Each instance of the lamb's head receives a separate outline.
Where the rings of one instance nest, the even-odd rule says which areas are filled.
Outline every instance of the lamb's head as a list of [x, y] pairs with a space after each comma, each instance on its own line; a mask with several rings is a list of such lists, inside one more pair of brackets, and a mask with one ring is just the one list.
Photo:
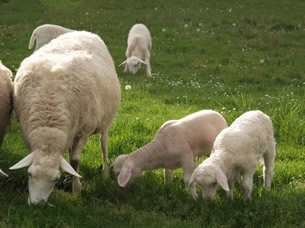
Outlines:
[[121, 155], [117, 157], [115, 161], [110, 167], [112, 169], [113, 169], [118, 179], [118, 183], [120, 187], [124, 188], [129, 187], [133, 184], [137, 177], [141, 176], [142, 172], [141, 170], [134, 166], [134, 164], [129, 160], [128, 155]]
[[28, 170], [29, 182], [29, 191], [28, 204], [33, 204], [46, 203], [49, 197], [53, 190], [56, 183], [60, 177], [60, 173], [59, 168], [61, 168], [67, 172], [75, 176], [80, 177], [80, 176], [61, 155], [57, 156], [53, 154], [44, 155], [44, 153], [40, 151], [34, 151], [16, 164], [10, 168], [11, 170], [25, 167], [29, 166]]
[[147, 63], [141, 59], [135, 56], [132, 56], [130, 57], [119, 65], [125, 65], [125, 72], [127, 71], [133, 74], [134, 74], [140, 69], [141, 65], [141, 63], [147, 65]]
[[227, 182], [227, 178], [219, 166], [213, 164], [205, 165], [203, 164], [196, 168], [193, 173], [189, 184], [189, 188], [190, 188], [196, 183], [198, 183], [202, 191], [202, 196], [205, 201], [210, 201], [213, 199], [219, 185], [226, 191], [229, 191], [228, 183]]

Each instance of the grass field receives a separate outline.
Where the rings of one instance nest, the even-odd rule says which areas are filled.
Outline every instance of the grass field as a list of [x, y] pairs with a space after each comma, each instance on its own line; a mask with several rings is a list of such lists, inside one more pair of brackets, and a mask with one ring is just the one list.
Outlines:
[[[229, 124], [246, 111], [260, 109], [272, 118], [277, 146], [277, 152], [272, 189], [269, 193], [263, 191], [262, 166], [257, 167], [254, 178], [254, 187], [251, 201], [244, 201], [238, 183], [234, 192], [235, 201], [227, 199], [223, 190], [219, 189], [213, 203], [206, 204], [201, 197], [197, 202], [193, 200], [184, 185], [182, 170], [177, 170], [172, 184], [163, 184], [163, 170], [145, 172], [130, 189], [119, 189], [113, 172], [107, 180], [100, 175], [102, 162], [98, 136], [92, 136], [84, 148], [79, 171], [82, 176], [83, 191], [81, 198], [71, 195], [71, 177], [64, 173], [49, 201], [56, 207], [27, 206], [27, 170], [8, 171], [9, 167], [29, 153], [23, 141], [19, 126], [14, 116], [11, 126], [0, 149], [0, 166], [10, 177], [0, 179], [0, 227], [188, 227], [305, 227], [305, 47], [304, 43], [305, 31], [304, 1], [300, 0], [228, 0], [208, 1], [192, 0], [146, 1], [132, 0], [126, 1], [69, 0], [65, 1], [47, 0], [0, 0], [0, 60], [15, 73], [23, 59], [31, 54], [33, 50], [28, 50], [28, 42], [33, 29], [44, 23], [58, 24], [71, 29], [91, 31], [100, 35], [107, 45], [114, 60], [121, 83], [122, 97], [119, 111], [109, 131], [109, 159], [111, 164], [118, 155], [129, 153], [149, 142], [163, 123], [171, 119], [178, 119], [202, 109], [211, 109], [221, 112]], [[124, 74], [123, 68], [118, 66], [125, 58], [126, 43], [129, 30], [134, 23], [145, 23], [151, 31], [153, 42], [151, 61], [153, 77], [147, 78], [143, 67], [136, 75]], [[126, 90], [125, 85], [130, 85], [132, 89]]]

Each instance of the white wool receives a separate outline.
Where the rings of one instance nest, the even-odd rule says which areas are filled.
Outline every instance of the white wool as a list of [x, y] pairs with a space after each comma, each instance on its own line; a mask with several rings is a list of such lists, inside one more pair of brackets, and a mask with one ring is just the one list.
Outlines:
[[68, 29], [61, 26], [50, 24], [43, 24], [45, 25], [38, 26], [32, 33], [29, 44], [29, 49], [31, 49], [34, 45], [35, 40], [36, 42], [36, 46], [35, 51], [36, 51], [44, 45], [48, 43], [52, 40], [65, 33], [70, 32], [75, 30]]
[[[56, 181], [59, 177], [59, 167], [73, 175], [73, 193], [79, 194], [81, 190], [81, 185], [77, 171], [79, 164], [80, 154], [89, 136], [101, 132], [101, 144], [103, 155], [103, 166], [106, 176], [108, 173], [107, 156], [108, 128], [111, 124], [118, 110], [120, 101], [120, 86], [112, 58], [106, 46], [99, 36], [88, 32], [70, 32], [60, 36], [41, 48], [22, 62], [15, 79], [14, 96], [16, 115], [21, 127], [24, 139], [31, 151], [29, 155], [10, 169], [15, 169], [30, 166], [28, 170], [30, 176], [29, 181], [29, 203], [35, 204], [43, 201], [47, 201]], [[72, 168], [61, 155], [68, 150]]]
[[196, 166], [195, 158], [208, 154], [211, 152], [215, 138], [221, 130], [227, 127], [227, 124], [225, 120], [218, 112], [210, 110], [203, 110], [187, 116], [179, 120], [171, 120], [164, 123], [158, 131], [152, 141], [143, 147], [127, 155], [120, 155], [111, 166], [118, 177], [118, 182], [121, 187], [126, 187], [132, 184], [135, 179], [143, 173], [141, 171], [162, 168], [166, 168], [166, 179], [169, 180], [172, 178], [172, 170], [179, 168], [183, 168], [184, 172], [184, 183], [188, 186], [190, 178]]
[[141, 66], [141, 63], [145, 65], [146, 67], [146, 72], [147, 76], [151, 76], [150, 56], [150, 52], [152, 47], [152, 41], [150, 33], [148, 29], [145, 25], [141, 24], [135, 24], [131, 29], [129, 32], [128, 39], [128, 46], [126, 51], [126, 55], [127, 59], [120, 65], [125, 65], [125, 69], [124, 72], [128, 72], [128, 71], [134, 74], [138, 71]]
[[[0, 146], [4, 138], [6, 128], [9, 123], [13, 105], [12, 99], [13, 85], [11, 78], [12, 77], [12, 73], [8, 68], [3, 65], [1, 61], [0, 62]], [[0, 176], [6, 176], [8, 175], [3, 172], [0, 168]]]
[[[219, 185], [228, 192], [228, 196], [233, 197], [234, 182], [238, 180], [242, 176], [242, 186], [245, 198], [249, 198], [251, 194], [253, 182], [253, 175], [260, 159], [264, 158], [264, 181], [266, 190], [270, 189], [273, 173], [273, 166], [275, 154], [275, 142], [273, 134], [273, 128], [271, 119], [261, 111], [249, 111], [242, 115], [233, 122], [231, 126], [223, 130], [217, 137], [214, 143], [213, 151], [209, 158], [197, 167], [192, 175], [189, 188], [193, 188], [197, 182], [202, 190], [202, 197], [207, 201], [212, 200]], [[192, 197], [197, 198], [196, 192]]]

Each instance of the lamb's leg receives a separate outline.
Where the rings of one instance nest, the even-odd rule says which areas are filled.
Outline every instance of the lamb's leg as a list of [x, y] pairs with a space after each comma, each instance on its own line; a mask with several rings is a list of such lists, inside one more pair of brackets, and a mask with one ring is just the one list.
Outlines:
[[248, 172], [243, 175], [242, 186], [243, 191], [244, 199], [251, 199], [251, 195], [253, 183], [253, 176], [254, 172]]
[[[196, 167], [196, 163], [192, 158], [190, 159], [184, 163], [182, 169], [183, 167], [184, 173], [184, 182], [188, 188], [192, 174]], [[191, 194], [194, 198], [198, 198], [196, 191], [195, 184], [189, 188], [189, 190]]]
[[264, 187], [266, 190], [270, 190], [271, 186], [272, 179], [273, 175], [274, 164], [275, 150], [275, 145], [273, 141], [271, 146], [270, 144], [269, 150], [264, 154], [264, 166], [263, 170], [264, 176]]
[[108, 129], [105, 129], [101, 134], [100, 140], [102, 153], [103, 153], [103, 173], [105, 177], [108, 177], [109, 175], [108, 158]]
[[227, 192], [227, 196], [231, 198], [233, 201], [233, 194], [234, 186], [234, 182], [235, 181], [232, 180], [228, 181], [228, 183], [230, 191]]
[[146, 73], [148, 77], [151, 77], [152, 74], [151, 73], [150, 58], [150, 56], [148, 56], [145, 60], [146, 64], [147, 62], [146, 67]]
[[169, 169], [165, 169], [164, 172], [164, 179], [165, 183], [169, 183], [172, 182], [173, 177], [173, 173], [174, 171]]
[[[77, 173], [78, 170], [80, 158], [80, 155], [83, 148], [86, 143], [88, 137], [83, 137], [78, 140], [78, 141], [74, 143], [72, 150], [69, 150], [69, 157], [70, 163], [73, 168]], [[78, 195], [81, 193], [81, 189], [82, 187], [79, 177], [73, 176], [72, 190], [73, 194]]]

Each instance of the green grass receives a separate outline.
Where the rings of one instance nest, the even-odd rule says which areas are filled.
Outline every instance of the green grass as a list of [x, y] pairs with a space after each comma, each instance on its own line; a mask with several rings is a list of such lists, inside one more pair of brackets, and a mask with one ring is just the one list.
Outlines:
[[[76, 197], [71, 194], [71, 177], [64, 173], [49, 201], [57, 207], [27, 207], [27, 179], [26, 170], [7, 171], [9, 167], [17, 162], [29, 152], [23, 141], [18, 123], [14, 117], [0, 150], [0, 167], [11, 176], [0, 180], [0, 227], [156, 227], [305, 227], [305, 221], [305, 88], [304, 1], [265, 0], [254, 1], [248, 0], [192, 1], [147, 1], [131, 0], [127, 3], [123, 1], [96, 1], [72, 0], [66, 1], [44, 0], [0, 0], [0, 60], [15, 73], [22, 60], [33, 52], [27, 49], [32, 30], [43, 23], [57, 24], [74, 29], [91, 31], [100, 35], [107, 45], [114, 60], [121, 83], [122, 97], [120, 109], [109, 131], [109, 159], [111, 163], [118, 155], [130, 153], [149, 142], [163, 123], [171, 119], [178, 119], [202, 109], [213, 109], [222, 113], [229, 124], [246, 111], [260, 109], [272, 118], [277, 145], [277, 152], [272, 190], [268, 192], [263, 192], [262, 167], [258, 166], [254, 179], [254, 187], [251, 201], [243, 201], [239, 183], [234, 191], [235, 201], [227, 199], [223, 190], [219, 189], [213, 203], [207, 204], [201, 199], [194, 201], [183, 184], [183, 172], [179, 169], [175, 174], [173, 183], [164, 185], [162, 169], [144, 173], [130, 189], [120, 189], [113, 174], [106, 180], [100, 175], [102, 162], [98, 136], [92, 136], [85, 146], [81, 159], [80, 170], [83, 186], [82, 197]], [[132, 25], [140, 22], [146, 24], [151, 31], [153, 42], [151, 61], [153, 77], [148, 79], [143, 68], [135, 75], [123, 74], [123, 68], [118, 66], [125, 58], [127, 34]], [[125, 90], [125, 85], [131, 85], [131, 90]]]

